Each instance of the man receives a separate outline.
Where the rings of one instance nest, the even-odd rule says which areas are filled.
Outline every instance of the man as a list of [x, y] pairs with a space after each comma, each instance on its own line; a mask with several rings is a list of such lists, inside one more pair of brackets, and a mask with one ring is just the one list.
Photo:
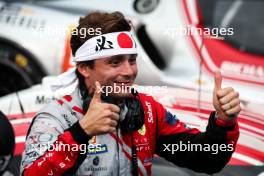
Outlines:
[[[131, 33], [131, 27], [120, 12], [106, 13], [94, 12], [79, 20], [78, 30], [85, 28], [85, 30], [101, 28], [101, 35], [87, 35], [84, 39], [78, 35], [72, 35], [71, 42], [73, 61], [77, 63], [76, 67], [59, 76], [56, 88], [61, 88], [72, 84], [78, 78], [78, 86], [73, 93], [51, 103], [37, 114], [29, 129], [21, 165], [22, 175], [144, 175], [151, 175], [152, 159], [155, 153], [179, 166], [186, 167], [198, 172], [212, 173], [219, 172], [229, 160], [235, 147], [239, 135], [236, 117], [240, 110], [240, 103], [238, 93], [231, 88], [221, 88], [221, 75], [218, 71], [215, 76], [215, 87], [213, 103], [217, 113], [211, 113], [206, 131], [202, 133], [198, 130], [189, 128], [150, 96], [139, 93], [130, 88], [137, 75], [137, 66], [136, 61], [137, 53], [136, 44]], [[209, 151], [170, 151], [170, 144], [184, 144], [218, 145], [231, 145], [231, 149], [213, 153]], [[105, 92], [110, 89], [121, 88], [123, 92]], [[52, 150], [58, 146], [70, 146], [67, 148]], [[47, 147], [43, 150], [38, 150], [51, 143], [55, 145]], [[81, 149], [85, 146], [85, 150]]]
[[10, 164], [12, 159], [13, 159], [13, 155], [15, 146], [15, 138], [13, 128], [7, 117], [0, 111], [0, 176], [2, 175], [5, 176], [13, 176], [16, 171], [14, 170], [12, 170], [13, 165]]

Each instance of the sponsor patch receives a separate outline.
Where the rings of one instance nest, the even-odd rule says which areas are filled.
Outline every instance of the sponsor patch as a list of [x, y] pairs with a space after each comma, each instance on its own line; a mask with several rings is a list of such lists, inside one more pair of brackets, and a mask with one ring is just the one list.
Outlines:
[[178, 120], [177, 116], [172, 114], [168, 111], [166, 111], [166, 117], [165, 118], [168, 124], [172, 126], [176, 124], [178, 121]]
[[100, 161], [98, 156], [96, 156], [93, 160], [93, 165], [98, 166], [99, 165], [99, 161]]
[[91, 147], [88, 147], [87, 155], [101, 154], [104, 153], [108, 152], [108, 149], [106, 144], [103, 144], [101, 145], [98, 144]]
[[146, 100], [146, 105], [148, 109], [147, 113], [148, 115], [148, 121], [149, 123], [153, 123], [153, 117], [151, 103], [147, 101]]

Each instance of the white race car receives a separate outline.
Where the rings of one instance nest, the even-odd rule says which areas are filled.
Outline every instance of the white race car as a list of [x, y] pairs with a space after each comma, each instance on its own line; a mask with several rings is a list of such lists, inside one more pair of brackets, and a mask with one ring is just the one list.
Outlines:
[[[98, 0], [77, 0], [73, 1], [67, 0], [15, 1], [9, 0], [0, 2], [0, 89], [0, 96], [25, 88], [40, 82], [43, 75], [56, 75], [68, 69], [72, 64], [70, 60], [71, 55], [69, 45], [69, 30], [77, 24], [79, 17], [96, 10], [111, 11], [120, 11], [133, 21], [135, 28], [135, 33], [139, 46], [140, 54], [138, 83], [150, 85], [167, 85], [198, 90], [212, 90], [213, 85], [212, 74], [216, 69], [221, 69], [225, 83], [234, 86], [246, 100], [256, 102], [264, 102], [264, 53], [263, 14], [264, 2], [258, 0], [246, 1], [229, 1], [213, 0], [209, 3], [205, 0], [129, 0], [125, 1], [115, 0], [102, 1]], [[196, 32], [189, 33], [195, 29]]]

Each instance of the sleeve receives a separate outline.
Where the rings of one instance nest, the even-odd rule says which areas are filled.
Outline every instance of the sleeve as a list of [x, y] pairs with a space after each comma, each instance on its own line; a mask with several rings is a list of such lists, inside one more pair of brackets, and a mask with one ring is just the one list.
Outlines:
[[157, 118], [158, 136], [157, 143], [156, 152], [159, 156], [163, 157], [167, 160], [181, 167], [185, 167], [197, 172], [201, 172], [209, 174], [215, 173], [220, 171], [227, 163], [230, 159], [235, 149], [239, 134], [239, 130], [238, 125], [236, 121], [231, 124], [231, 125], [223, 122], [215, 117], [215, 112], [211, 113], [209, 118], [207, 127], [205, 132], [201, 132], [197, 129], [188, 127], [178, 119], [176, 115], [173, 115], [162, 106], [161, 104], [157, 103]]
[[81, 128], [78, 121], [72, 126], [68, 129], [64, 131], [61, 125], [50, 115], [42, 114], [34, 120], [31, 127], [26, 140], [25, 146], [25, 150], [22, 157], [21, 167], [21, 171], [22, 175], [26, 176], [35, 175], [62, 175], [62, 174], [72, 170], [80, 160], [80, 155], [86, 152], [82, 150], [84, 148], [80, 145], [87, 145], [90, 138]]

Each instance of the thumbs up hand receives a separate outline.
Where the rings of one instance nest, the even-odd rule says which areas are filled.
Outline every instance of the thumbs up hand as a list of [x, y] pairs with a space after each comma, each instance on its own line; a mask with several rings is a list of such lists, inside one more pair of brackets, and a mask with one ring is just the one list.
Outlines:
[[222, 80], [221, 72], [216, 70], [214, 78], [215, 80], [215, 86], [213, 96], [213, 104], [215, 109], [218, 114], [218, 117], [223, 120], [228, 121], [232, 120], [237, 117], [237, 116], [241, 110], [240, 104], [239, 93], [237, 92], [231, 87], [221, 88]]
[[116, 131], [115, 130], [119, 120], [119, 116], [120, 108], [117, 106], [113, 104], [106, 103], [102, 103], [101, 98], [100, 85], [99, 81], [95, 83], [96, 88], [88, 110], [86, 114], [84, 116], [79, 122], [81, 127], [83, 128], [87, 135], [92, 136]]

